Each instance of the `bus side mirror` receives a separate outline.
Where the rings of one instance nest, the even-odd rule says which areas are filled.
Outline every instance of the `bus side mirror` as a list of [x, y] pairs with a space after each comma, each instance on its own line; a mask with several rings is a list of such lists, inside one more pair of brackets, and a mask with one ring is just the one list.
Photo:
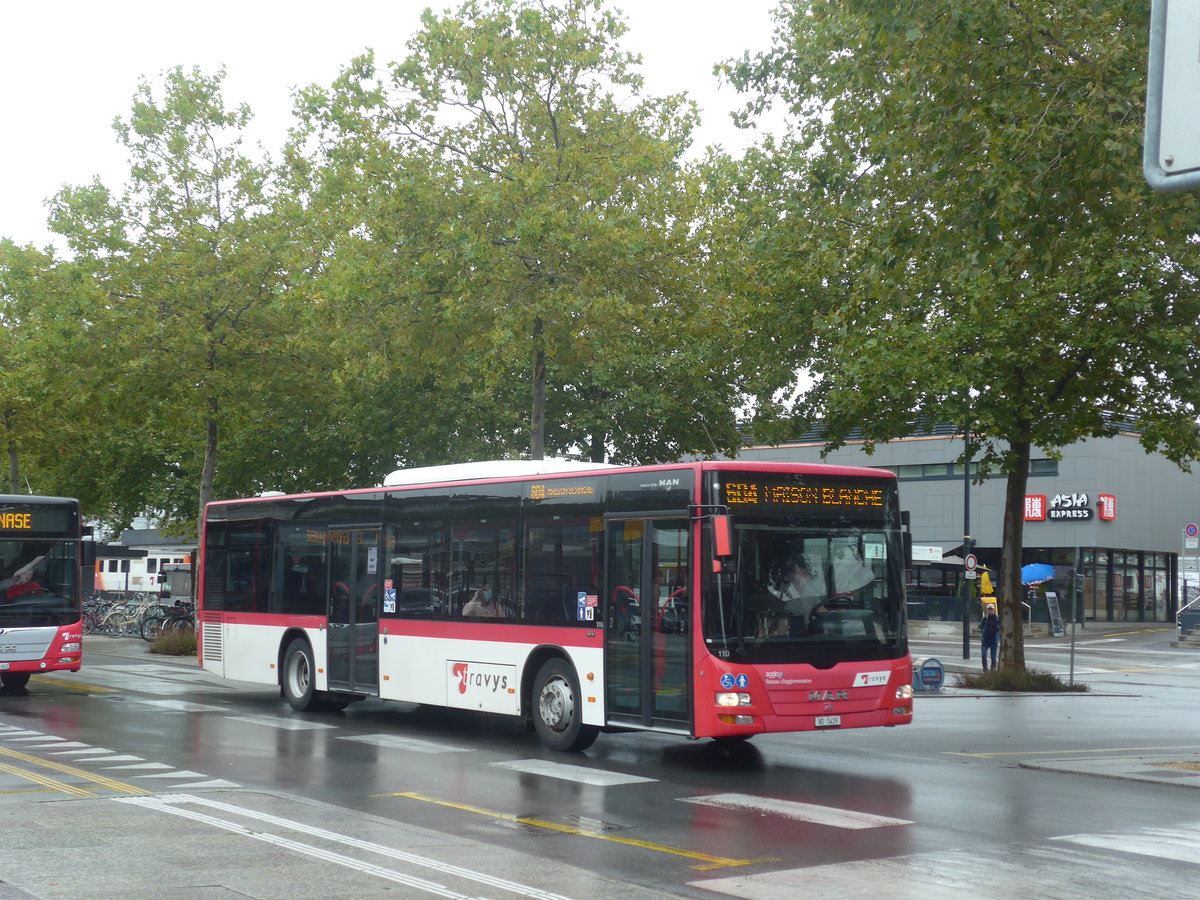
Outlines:
[[712, 518], [714, 533], [714, 555], [719, 558], [727, 558], [733, 555], [732, 523], [729, 515], [717, 515]]
[[81, 567], [86, 569], [94, 567], [96, 560], [96, 545], [94, 541], [90, 540], [85, 540], [81, 542]]
[[729, 575], [733, 574], [735, 562], [734, 557], [733, 530], [731, 517], [727, 515], [716, 515], [712, 517], [714, 557], [712, 563], [714, 573]]

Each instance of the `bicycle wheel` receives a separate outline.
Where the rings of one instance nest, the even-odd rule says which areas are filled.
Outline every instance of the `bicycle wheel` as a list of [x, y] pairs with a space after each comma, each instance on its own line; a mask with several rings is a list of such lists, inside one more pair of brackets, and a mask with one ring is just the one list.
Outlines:
[[166, 621], [165, 616], [159, 616], [155, 615], [144, 618], [141, 624], [141, 637], [150, 643], [162, 634], [164, 622]]
[[177, 634], [195, 630], [194, 617], [189, 613], [186, 614], [171, 616], [167, 618], [163, 625], [163, 631], [169, 633]]

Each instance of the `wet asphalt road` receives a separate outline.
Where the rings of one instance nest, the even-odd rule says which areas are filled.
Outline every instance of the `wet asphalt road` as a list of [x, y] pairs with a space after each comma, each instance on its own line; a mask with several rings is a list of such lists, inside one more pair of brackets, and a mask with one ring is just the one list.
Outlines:
[[[0, 696], [0, 818], [6, 834], [0, 861], [0, 897], [583, 897], [673, 896], [770, 898], [803, 896], [1146, 897], [1182, 896], [1200, 879], [1200, 775], [1162, 764], [1200, 760], [1200, 652], [1168, 648], [1173, 632], [1159, 627], [1092, 628], [1076, 639], [1075, 674], [1094, 689], [1083, 695], [1001, 697], [954, 687], [918, 699], [915, 725], [906, 728], [763, 737], [731, 753], [711, 744], [658, 735], [604, 735], [586, 754], [552, 754], [511, 720], [374, 702], [357, 703], [342, 714], [296, 715], [272, 690], [211, 679], [191, 662], [150, 656], [140, 640], [92, 638], [81, 673], [34, 679], [27, 694]], [[1029, 639], [1029, 661], [1065, 671], [1070, 653], [1064, 638]], [[978, 663], [961, 661], [961, 640], [914, 641], [914, 656], [936, 655], [950, 670]]]

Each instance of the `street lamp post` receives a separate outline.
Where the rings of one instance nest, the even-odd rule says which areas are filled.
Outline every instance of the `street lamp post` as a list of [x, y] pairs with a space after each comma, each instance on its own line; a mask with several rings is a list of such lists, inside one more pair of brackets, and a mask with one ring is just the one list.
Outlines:
[[963, 609], [962, 615], [963, 635], [962, 657], [965, 661], [970, 659], [970, 632], [969, 587], [967, 576], [967, 560], [973, 552], [974, 542], [970, 534], [970, 469], [971, 463], [970, 440], [970, 429], [968, 425], [964, 429], [964, 495], [964, 534], [962, 551], [964, 563], [962, 583]]

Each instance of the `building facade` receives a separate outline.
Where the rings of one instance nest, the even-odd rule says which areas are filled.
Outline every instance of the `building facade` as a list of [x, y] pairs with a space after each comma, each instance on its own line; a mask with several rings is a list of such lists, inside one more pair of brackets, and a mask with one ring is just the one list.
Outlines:
[[[1054, 566], [1054, 577], [1034, 591], [1043, 602], [1046, 590], [1054, 591], [1067, 618], [1074, 602], [1082, 620], [1174, 622], [1184, 581], [1195, 587], [1200, 583], [1198, 538], [1192, 531], [1200, 519], [1200, 476], [1185, 472], [1162, 455], [1145, 452], [1134, 433], [1122, 433], [1112, 438], [1086, 440], [1064, 449], [1058, 461], [1035, 449], [1024, 502], [1024, 564], [1039, 562]], [[908, 511], [913, 542], [951, 555], [960, 552], [966, 533], [974, 539], [977, 559], [993, 570], [999, 567], [1007, 477], [995, 473], [980, 484], [966, 479], [962, 463], [963, 440], [951, 427], [945, 426], [876, 446], [868, 455], [862, 442], [852, 442], [823, 458], [829, 463], [886, 468], [898, 474], [901, 508]], [[909, 594], [934, 597], [958, 591], [962, 558], [915, 568]], [[738, 458], [752, 460], [821, 461], [822, 443], [816, 437], [778, 446], [754, 446], [743, 449]], [[955, 611], [946, 606], [945, 618], [954, 618]]]

